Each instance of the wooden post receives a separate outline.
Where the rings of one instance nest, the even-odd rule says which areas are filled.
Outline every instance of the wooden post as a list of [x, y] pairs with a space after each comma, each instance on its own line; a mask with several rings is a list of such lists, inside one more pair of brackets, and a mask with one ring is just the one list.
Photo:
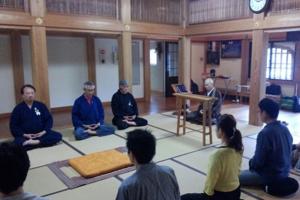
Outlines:
[[190, 89], [191, 71], [190, 61], [191, 59], [191, 39], [187, 37], [184, 37], [179, 40], [179, 73], [178, 75], [179, 83], [183, 83], [186, 87], [189, 91]]
[[31, 16], [36, 17], [44, 17], [46, 12], [46, 4], [45, 0], [30, 0], [30, 8]]
[[95, 51], [95, 41], [93, 36], [89, 35], [88, 35], [86, 39], [86, 49], [87, 55], [88, 73], [88, 79], [89, 81], [93, 81], [96, 85], [96, 68]]
[[130, 31], [131, 15], [131, 4], [130, 0], [122, 0], [121, 3], [121, 13], [122, 23], [123, 23], [125, 27], [125, 31], [122, 32], [118, 42], [119, 46], [119, 77], [120, 81], [122, 79], [127, 80], [130, 90], [132, 90], [132, 35]]
[[266, 69], [267, 59], [268, 37], [268, 35], [266, 32], [265, 34], [263, 30], [254, 30], [253, 32], [252, 51], [251, 72], [250, 95], [249, 118], [249, 124], [254, 125], [262, 125], [262, 122], [260, 121], [258, 104], [261, 99], [265, 96]]
[[36, 92], [36, 99], [45, 103], [49, 108], [50, 106], [49, 90], [48, 71], [48, 63], [47, 50], [46, 31], [45, 27], [41, 27], [33, 26], [31, 30], [31, 35], [30, 33], [31, 38], [32, 60], [32, 74], [33, 84], [35, 87], [37, 91]]
[[128, 84], [130, 89], [132, 89], [132, 36], [130, 32], [122, 32], [122, 34], [119, 38], [119, 80], [123, 80], [121, 79], [127, 80]]
[[144, 97], [146, 102], [150, 102], [151, 98], [151, 83], [150, 72], [151, 74], [150, 67], [150, 40], [148, 39], [144, 39], [143, 44], [143, 48], [144, 66]]
[[239, 84], [245, 85], [247, 84], [248, 76], [249, 60], [249, 53], [250, 41], [247, 39], [243, 39], [242, 42], [242, 53], [241, 51], [242, 57], [242, 64], [241, 68], [242, 66], [241, 73], [241, 83]]
[[24, 84], [24, 72], [22, 58], [22, 52], [21, 35], [19, 31], [14, 31], [16, 30], [12, 31], [10, 35], [11, 39], [11, 49], [12, 63], [13, 69], [14, 83], [15, 95], [16, 103], [20, 103], [22, 100], [22, 98], [20, 94], [20, 89]]

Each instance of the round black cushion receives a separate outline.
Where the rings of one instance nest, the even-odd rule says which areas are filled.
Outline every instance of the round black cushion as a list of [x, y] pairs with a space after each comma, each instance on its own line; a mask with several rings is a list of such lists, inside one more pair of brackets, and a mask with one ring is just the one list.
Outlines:
[[274, 196], [278, 196], [283, 197], [281, 196], [286, 196], [290, 195], [294, 193], [298, 190], [299, 186], [298, 181], [290, 177], [286, 177], [286, 178], [281, 179], [268, 184], [266, 187], [266, 192]]

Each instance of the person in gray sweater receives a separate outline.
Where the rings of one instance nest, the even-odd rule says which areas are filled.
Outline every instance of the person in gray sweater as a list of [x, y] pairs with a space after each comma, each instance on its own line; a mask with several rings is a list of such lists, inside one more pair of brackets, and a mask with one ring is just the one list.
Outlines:
[[119, 188], [116, 200], [180, 200], [180, 195], [179, 188], [176, 177], [174, 171], [169, 167], [156, 165], [152, 160], [155, 154], [155, 150], [156, 142], [154, 137], [148, 130], [137, 129], [133, 131], [127, 133], [127, 143], [128, 155], [130, 159], [136, 167], [136, 172], [132, 175], [123, 181]]
[[30, 163], [28, 155], [24, 148], [12, 142], [2, 142], [0, 145], [0, 164], [1, 168], [0, 173], [0, 199], [3, 200], [48, 200], [47, 198], [43, 198], [23, 191], [23, 184], [27, 176], [30, 165]]

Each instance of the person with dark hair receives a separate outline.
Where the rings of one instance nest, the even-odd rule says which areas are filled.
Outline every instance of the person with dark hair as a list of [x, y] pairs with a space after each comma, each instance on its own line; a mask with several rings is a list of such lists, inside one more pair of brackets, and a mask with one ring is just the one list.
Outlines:
[[72, 120], [74, 128], [74, 134], [76, 139], [79, 140], [85, 139], [89, 137], [94, 135], [103, 136], [113, 134], [115, 131], [115, 127], [111, 126], [104, 123], [104, 111], [101, 100], [96, 96], [94, 95], [95, 91], [95, 84], [90, 81], [86, 81], [83, 86], [84, 94], [77, 98], [74, 103], [72, 110]]
[[28, 171], [30, 166], [30, 162], [27, 153], [21, 146], [17, 145], [12, 142], [2, 142], [0, 145], [0, 164], [1, 168], [0, 173], [0, 199], [5, 200], [46, 200], [46, 198], [42, 198], [29, 193], [23, 192], [23, 184], [27, 176]]
[[[205, 88], [207, 92], [206, 95], [210, 97], [214, 97], [214, 99], [212, 105], [212, 112], [211, 116], [212, 120], [212, 124], [216, 124], [219, 119], [221, 115], [220, 112], [221, 112], [222, 100], [222, 96], [220, 91], [215, 88], [214, 84], [214, 80], [211, 78], [207, 78], [204, 83], [205, 84]], [[197, 109], [196, 111], [193, 111], [187, 114], [186, 119], [188, 121], [192, 123], [200, 124], [202, 123], [203, 115], [203, 106], [204, 105], [200, 104]]]
[[136, 172], [132, 175], [123, 181], [119, 188], [116, 200], [180, 200], [180, 195], [179, 188], [175, 174], [173, 170], [169, 167], [156, 165], [152, 160], [155, 154], [156, 150], [156, 142], [155, 138], [149, 131], [140, 129], [136, 129], [127, 133], [127, 141], [126, 145], [128, 150], [128, 155], [131, 161], [136, 167]]
[[35, 100], [35, 88], [31, 85], [24, 85], [21, 90], [23, 101], [14, 108], [10, 120], [10, 130], [15, 139], [15, 143], [22, 146], [28, 150], [39, 147], [50, 146], [57, 144], [62, 138], [61, 134], [52, 130], [53, 120], [51, 115], [46, 105], [40, 102]]
[[203, 193], [196, 193], [186, 194], [181, 196], [181, 200], [240, 200], [240, 192], [239, 173], [242, 160], [243, 149], [242, 138], [240, 131], [236, 127], [236, 121], [233, 116], [228, 114], [223, 114], [217, 124], [217, 137], [221, 139], [223, 146], [219, 147], [217, 151], [211, 156], [209, 164], [207, 176]]
[[[254, 156], [249, 161], [249, 170], [242, 171], [240, 175], [240, 182], [242, 186], [257, 186], [265, 189], [267, 191], [274, 191], [274, 187], [281, 185], [281, 188], [277, 188], [281, 194], [290, 194], [295, 192], [294, 189], [298, 189], [298, 185], [289, 185], [279, 184], [280, 183], [285, 183], [288, 177], [291, 166], [291, 161], [292, 145], [293, 139], [286, 125], [279, 121], [277, 119], [279, 112], [279, 105], [274, 101], [265, 97], [259, 103], [260, 115], [261, 121], [267, 124], [258, 134], [255, 152]], [[295, 182], [287, 180], [290, 184]]]
[[122, 130], [127, 128], [130, 126], [145, 126], [148, 124], [147, 120], [142, 118], [138, 116], [139, 114], [137, 104], [133, 96], [129, 91], [128, 85], [126, 81], [122, 79], [119, 83], [119, 90], [113, 95], [111, 103], [112, 111], [114, 115], [113, 119], [112, 120], [113, 124], [116, 125], [119, 130]]

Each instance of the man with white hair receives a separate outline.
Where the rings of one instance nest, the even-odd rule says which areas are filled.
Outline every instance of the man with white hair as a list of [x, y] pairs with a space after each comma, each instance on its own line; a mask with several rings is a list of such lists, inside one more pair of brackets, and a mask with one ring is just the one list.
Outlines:
[[[210, 97], [214, 97], [214, 99], [212, 107], [212, 122], [213, 124], [216, 123], [219, 118], [221, 114], [220, 114], [222, 103], [222, 96], [220, 92], [220, 91], [217, 90], [214, 85], [214, 80], [211, 78], [207, 78], [204, 83], [205, 84], [206, 94], [206, 95]], [[186, 120], [191, 122], [194, 123], [201, 124], [202, 122], [202, 120], [203, 108], [201, 103], [198, 107], [197, 111], [194, 111], [188, 114]]]
[[104, 111], [102, 103], [98, 97], [94, 95], [95, 89], [95, 85], [92, 81], [88, 81], [84, 83], [83, 91], [84, 89], [84, 94], [77, 98], [73, 106], [72, 111], [72, 120], [74, 127], [74, 133], [76, 140], [80, 140], [88, 138], [90, 136], [95, 135], [102, 136], [106, 135], [113, 134], [115, 130], [114, 127], [106, 124], [104, 124]]

